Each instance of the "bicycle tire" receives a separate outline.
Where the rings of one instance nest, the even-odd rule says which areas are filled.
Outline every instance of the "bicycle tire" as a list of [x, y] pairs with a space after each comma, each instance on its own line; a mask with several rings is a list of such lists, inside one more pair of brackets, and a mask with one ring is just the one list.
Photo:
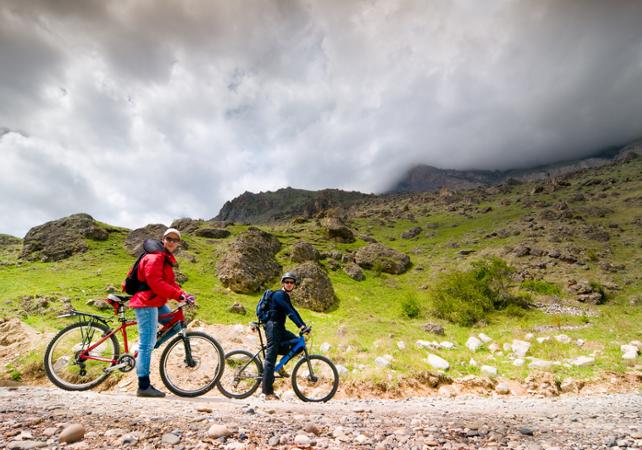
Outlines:
[[258, 388], [262, 381], [263, 367], [259, 359], [246, 350], [235, 350], [225, 354], [225, 366], [222, 377], [217, 384], [217, 388], [225, 397], [237, 399], [243, 399], [252, 395]]
[[[70, 391], [81, 391], [90, 389], [102, 383], [111, 373], [104, 370], [116, 364], [93, 360], [86, 360], [80, 364], [76, 362], [76, 355], [81, 347], [87, 348], [92, 341], [94, 342], [111, 331], [108, 326], [101, 323], [91, 322], [77, 322], [66, 327], [57, 333], [47, 346], [44, 356], [44, 364], [46, 375], [52, 383], [62, 389]], [[120, 354], [119, 343], [115, 335], [113, 335], [97, 348], [101, 355], [113, 361], [117, 361]]]
[[167, 344], [160, 358], [160, 375], [163, 382], [168, 389], [176, 395], [184, 397], [195, 397], [205, 394], [215, 386], [221, 377], [224, 367], [224, 353], [220, 344], [211, 336], [205, 333], [197, 331], [188, 331], [185, 337], [189, 342], [193, 358], [196, 362], [196, 366], [190, 367], [185, 359], [185, 349], [183, 337], [178, 335]]
[[[293, 389], [298, 398], [306, 402], [327, 402], [335, 395], [339, 385], [339, 377], [337, 369], [331, 360], [321, 355], [309, 355], [300, 359], [296, 364], [292, 372], [291, 380]], [[313, 369], [316, 380], [311, 380], [309, 375], [308, 362], [313, 365]]]

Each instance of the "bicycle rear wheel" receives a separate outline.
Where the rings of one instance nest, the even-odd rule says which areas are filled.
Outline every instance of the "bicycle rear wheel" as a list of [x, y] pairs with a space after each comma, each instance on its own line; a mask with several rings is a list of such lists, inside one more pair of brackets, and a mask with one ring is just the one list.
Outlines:
[[70, 325], [60, 331], [51, 341], [48, 345], [44, 357], [44, 364], [46, 373], [51, 382], [64, 390], [77, 391], [90, 389], [102, 383], [111, 373], [105, 370], [116, 363], [120, 352], [118, 340], [115, 335], [111, 336], [90, 352], [90, 356], [103, 358], [110, 362], [83, 358], [82, 352], [100, 340], [100, 339], [111, 330], [104, 324], [92, 322], [79, 322]]
[[196, 397], [204, 394], [213, 388], [220, 379], [224, 366], [224, 353], [219, 343], [212, 337], [205, 333], [196, 331], [190, 331], [184, 336], [178, 336], [167, 344], [160, 358], [160, 375], [163, 382], [170, 391], [179, 396], [188, 397]]
[[319, 355], [309, 355], [300, 359], [296, 364], [292, 373], [292, 386], [295, 393], [301, 400], [308, 402], [325, 402], [331, 399], [335, 394], [338, 388], [339, 382], [338, 371], [332, 362], [326, 357]]
[[222, 376], [217, 385], [220, 392], [228, 398], [243, 399], [252, 395], [260, 385], [262, 380], [262, 365], [258, 358], [254, 357], [250, 352], [243, 350], [236, 350], [226, 354], [225, 359], [225, 368]]

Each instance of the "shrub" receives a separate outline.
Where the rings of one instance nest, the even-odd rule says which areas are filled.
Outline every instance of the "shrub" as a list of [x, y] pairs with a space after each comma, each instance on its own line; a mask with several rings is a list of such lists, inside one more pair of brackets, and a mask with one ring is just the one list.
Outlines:
[[505, 261], [495, 257], [481, 260], [474, 262], [471, 269], [467, 271], [455, 271], [441, 276], [437, 281], [431, 291], [434, 312], [436, 316], [464, 326], [470, 326], [483, 319], [491, 312], [511, 306], [514, 315], [514, 308], [522, 308], [529, 302], [527, 297], [516, 297], [510, 293], [510, 281], [513, 270]]
[[408, 294], [401, 304], [402, 310], [402, 316], [409, 318], [416, 318], [420, 315], [421, 310], [420, 306], [415, 296], [411, 294]]
[[552, 283], [542, 280], [528, 280], [521, 283], [521, 288], [530, 292], [543, 295], [561, 295], [561, 289], [556, 284]]

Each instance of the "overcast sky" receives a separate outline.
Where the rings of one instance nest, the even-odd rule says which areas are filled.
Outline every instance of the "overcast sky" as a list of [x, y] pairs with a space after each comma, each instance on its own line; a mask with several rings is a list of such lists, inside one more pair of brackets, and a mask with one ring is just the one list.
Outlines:
[[1, 0], [0, 11], [0, 232], [23, 236], [30, 227], [77, 212], [87, 212], [102, 221], [135, 229], [148, 223], [170, 223], [175, 217], [212, 218], [224, 203], [247, 190], [257, 192], [289, 186], [306, 189], [337, 188], [380, 193], [414, 163], [459, 169], [508, 169], [584, 156], [602, 147], [642, 138], [642, 1], [538, 0], [297, 1]]

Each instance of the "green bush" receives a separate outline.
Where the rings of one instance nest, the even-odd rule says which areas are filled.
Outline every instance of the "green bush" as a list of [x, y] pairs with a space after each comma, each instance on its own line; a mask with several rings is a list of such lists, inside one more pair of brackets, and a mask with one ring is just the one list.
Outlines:
[[516, 297], [510, 293], [510, 282], [513, 269], [503, 260], [495, 257], [481, 260], [474, 262], [471, 269], [467, 271], [455, 271], [441, 276], [437, 281], [431, 291], [433, 309], [436, 316], [464, 326], [470, 326], [483, 319], [492, 311], [504, 309], [510, 306], [514, 316], [514, 308], [523, 308], [528, 302], [527, 296]]
[[401, 302], [402, 312], [402, 316], [409, 318], [416, 318], [420, 315], [421, 309], [419, 303], [414, 295], [407, 295], [405, 299]]
[[560, 287], [553, 283], [548, 282], [543, 280], [528, 280], [521, 283], [521, 288], [530, 292], [543, 295], [560, 295], [561, 291]]

